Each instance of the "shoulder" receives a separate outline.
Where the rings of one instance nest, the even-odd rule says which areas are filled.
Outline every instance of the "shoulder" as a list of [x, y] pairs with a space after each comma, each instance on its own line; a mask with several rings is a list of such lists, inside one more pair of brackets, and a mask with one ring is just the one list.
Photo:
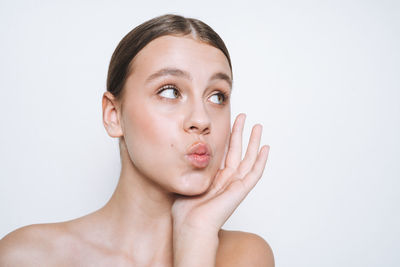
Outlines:
[[234, 231], [220, 230], [219, 237], [220, 242], [217, 254], [217, 266], [235, 266], [239, 267], [244, 266], [256, 266], [271, 267], [275, 266], [273, 253], [271, 248], [267, 242], [263, 238], [258, 235], [251, 233], [239, 231]]
[[61, 225], [55, 224], [34, 224], [36, 225], [31, 225], [20, 228], [8, 234], [0, 240], [0, 266], [26, 266], [39, 265], [51, 261], [51, 256], [56, 249], [58, 240], [62, 237], [63, 230]]

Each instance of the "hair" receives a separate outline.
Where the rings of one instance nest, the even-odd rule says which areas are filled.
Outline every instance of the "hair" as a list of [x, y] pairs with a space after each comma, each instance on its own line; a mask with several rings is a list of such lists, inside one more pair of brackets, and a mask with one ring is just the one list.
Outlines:
[[221, 37], [209, 26], [200, 20], [192, 18], [186, 18], [182, 16], [170, 14], [159, 16], [145, 22], [136, 27], [127, 34], [119, 43], [112, 55], [109, 66], [107, 78], [107, 91], [113, 94], [116, 100], [122, 104], [124, 90], [123, 90], [126, 80], [129, 75], [133, 59], [146, 45], [156, 38], [167, 35], [182, 36], [191, 34], [194, 39], [204, 42], [221, 50], [227, 58], [232, 74], [232, 67], [229, 53]]

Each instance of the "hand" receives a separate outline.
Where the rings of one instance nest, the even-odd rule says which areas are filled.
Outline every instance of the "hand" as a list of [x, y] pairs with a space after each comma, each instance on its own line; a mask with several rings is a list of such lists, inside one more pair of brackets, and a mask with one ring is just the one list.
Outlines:
[[189, 232], [194, 232], [200, 235], [217, 234], [222, 226], [262, 176], [269, 153], [269, 146], [265, 145], [259, 150], [262, 128], [261, 124], [257, 124], [253, 127], [245, 157], [241, 161], [242, 149], [242, 135], [246, 114], [239, 114], [236, 118], [230, 138], [229, 147], [226, 158], [224, 169], [218, 170], [213, 182], [208, 191], [201, 195], [193, 197], [186, 197], [178, 198], [174, 203], [172, 207], [174, 234], [181, 234]]

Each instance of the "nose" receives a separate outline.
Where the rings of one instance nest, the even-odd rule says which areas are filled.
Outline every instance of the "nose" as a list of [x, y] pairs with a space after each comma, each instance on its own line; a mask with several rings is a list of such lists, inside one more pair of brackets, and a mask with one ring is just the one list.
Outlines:
[[204, 135], [210, 133], [211, 127], [211, 123], [210, 118], [205, 108], [203, 103], [197, 102], [198, 103], [193, 103], [189, 105], [187, 114], [184, 123], [184, 128], [186, 132], [191, 133], [202, 134]]

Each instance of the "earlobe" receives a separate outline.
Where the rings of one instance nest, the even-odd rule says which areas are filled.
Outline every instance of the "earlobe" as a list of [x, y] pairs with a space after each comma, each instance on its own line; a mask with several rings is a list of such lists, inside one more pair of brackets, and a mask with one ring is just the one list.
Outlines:
[[118, 110], [117, 102], [114, 96], [108, 91], [103, 94], [102, 102], [103, 118], [103, 124], [109, 136], [116, 138], [123, 136], [122, 127], [121, 128], [120, 118]]

